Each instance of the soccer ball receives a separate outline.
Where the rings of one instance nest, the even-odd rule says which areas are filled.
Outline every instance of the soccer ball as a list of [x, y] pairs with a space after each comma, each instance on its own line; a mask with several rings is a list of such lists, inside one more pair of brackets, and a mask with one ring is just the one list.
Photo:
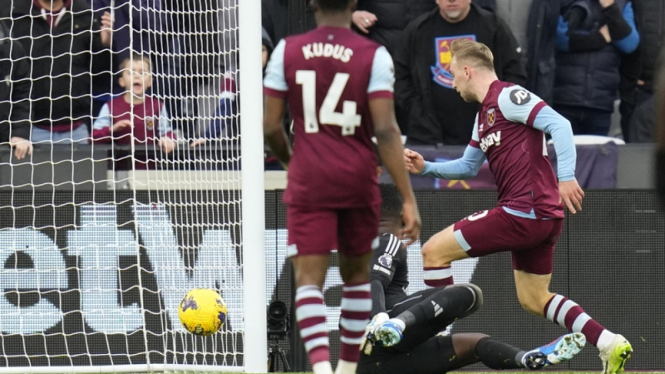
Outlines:
[[188, 331], [196, 335], [207, 336], [215, 333], [226, 323], [227, 307], [219, 293], [211, 289], [191, 289], [184, 297], [180, 303], [178, 312], [181, 323]]

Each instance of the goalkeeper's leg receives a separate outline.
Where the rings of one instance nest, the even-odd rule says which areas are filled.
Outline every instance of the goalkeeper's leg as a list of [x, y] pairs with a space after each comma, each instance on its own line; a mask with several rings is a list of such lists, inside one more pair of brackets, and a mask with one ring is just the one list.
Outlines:
[[[405, 310], [397, 306], [391, 311], [391, 315], [399, 311], [399, 315], [374, 328], [368, 338], [385, 346], [396, 346], [400, 343], [400, 349], [407, 350], [417, 346], [446, 328], [450, 324], [456, 320], [470, 315], [482, 306], [483, 298], [480, 288], [472, 284], [460, 284], [438, 289], [428, 289], [423, 291], [427, 296], [421, 301]], [[416, 293], [408, 297], [410, 298], [420, 295]]]

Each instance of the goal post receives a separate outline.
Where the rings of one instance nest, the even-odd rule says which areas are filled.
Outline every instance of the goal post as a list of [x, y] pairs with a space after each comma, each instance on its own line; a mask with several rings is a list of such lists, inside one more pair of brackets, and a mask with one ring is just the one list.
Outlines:
[[[3, 87], [17, 87], [16, 96], [0, 96], [0, 104], [14, 111], [28, 107], [31, 127], [48, 128], [46, 138], [35, 137], [33, 154], [19, 160], [4, 138], [0, 151], [0, 373], [116, 373], [169, 372], [210, 373], [235, 372], [264, 373], [268, 367], [264, 166], [262, 118], [261, 0], [71, 0], [62, 11], [41, 9], [60, 2], [8, 0], [12, 10], [0, 9], [0, 21], [6, 25], [11, 41], [0, 34], [0, 48], [11, 46], [6, 54], [0, 53], [0, 65], [11, 73]], [[229, 307], [221, 331], [206, 337], [189, 334], [180, 323], [177, 309], [181, 299], [192, 288], [212, 288], [220, 293]], [[84, 128], [89, 134], [76, 144], [59, 139], [51, 126], [79, 136]], [[110, 36], [103, 29], [104, 12], [112, 14], [116, 23]]]
[[244, 275], [252, 274], [251, 278], [245, 275], [245, 320], [258, 323], [245, 323], [245, 365], [248, 372], [257, 373], [266, 371], [267, 343], [266, 289], [265, 228], [264, 160], [262, 114], [262, 76], [256, 72], [261, 71], [261, 18], [255, 16], [261, 13], [261, 0], [243, 0], [239, 5], [239, 25], [240, 69], [240, 100], [242, 142], [241, 146], [242, 162], [242, 207], [243, 233], [243, 257]]

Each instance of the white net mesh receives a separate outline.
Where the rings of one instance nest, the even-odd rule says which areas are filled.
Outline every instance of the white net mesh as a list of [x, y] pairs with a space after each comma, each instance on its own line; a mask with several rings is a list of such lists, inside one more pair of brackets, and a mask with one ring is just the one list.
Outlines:
[[[0, 173], [0, 282], [4, 293], [0, 298], [0, 371], [29, 372], [196, 370], [240, 370], [243, 364], [243, 308], [239, 110], [236, 85], [238, 74], [238, 0], [1, 0], [0, 71], [4, 80], [0, 85]], [[197, 287], [218, 289], [228, 306], [227, 322], [222, 332], [206, 338], [187, 333], [179, 323], [178, 303], [188, 290]], [[35, 145], [31, 155], [26, 139]]]

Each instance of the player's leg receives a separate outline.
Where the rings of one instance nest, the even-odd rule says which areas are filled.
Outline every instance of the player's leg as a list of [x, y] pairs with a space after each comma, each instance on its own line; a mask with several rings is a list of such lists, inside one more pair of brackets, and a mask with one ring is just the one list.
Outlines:
[[626, 361], [632, 353], [632, 346], [622, 335], [613, 333], [605, 328], [592, 318], [575, 302], [561, 295], [551, 293], [548, 288], [551, 275], [532, 274], [524, 271], [515, 270], [515, 278], [518, 298], [525, 309], [535, 314], [545, 318], [573, 332], [580, 332], [585, 335], [588, 342], [594, 345], [599, 349], [604, 368], [603, 374], [614, 374], [622, 372]]
[[[475, 312], [482, 306], [483, 296], [480, 288], [472, 284], [461, 284], [440, 288], [423, 290], [429, 294], [405, 310], [405, 304], [401, 304], [395, 307], [391, 312], [394, 317], [374, 328], [370, 333], [368, 340], [387, 346], [394, 346], [401, 351], [407, 351], [412, 349], [442, 331], [455, 320], [463, 318]], [[408, 296], [413, 300], [419, 293]]]
[[604, 374], [614, 374], [622, 372], [625, 362], [630, 356], [632, 352], [632, 346], [622, 335], [612, 333], [593, 319], [576, 303], [561, 295], [554, 294], [549, 291], [553, 261], [554, 246], [561, 230], [562, 220], [548, 222], [552, 225], [552, 234], [549, 241], [545, 241], [540, 247], [527, 251], [513, 252], [514, 275], [518, 298], [521, 304], [527, 311], [545, 318], [573, 332], [580, 332], [585, 335], [588, 342], [598, 347], [604, 367]]
[[332, 374], [332, 368], [330, 363], [329, 342], [325, 316], [326, 312], [322, 287], [328, 267], [329, 255], [305, 255], [292, 258], [292, 262], [296, 281], [296, 292], [295, 297], [296, 317], [301, 337], [311, 363], [316, 374]]
[[514, 218], [500, 207], [491, 210], [478, 212], [458, 222], [435, 235], [423, 246], [422, 250], [425, 284], [432, 286], [444, 286], [453, 283], [452, 273], [450, 267], [451, 262], [469, 257], [479, 257], [498, 252], [514, 250], [518, 246], [525, 248], [531, 248], [542, 241], [542, 238], [535, 236], [524, 227], [515, 224]]
[[424, 283], [431, 287], [443, 287], [454, 283], [451, 268], [452, 261], [463, 259], [469, 257], [460, 245], [454, 234], [454, 226], [452, 225], [432, 236], [423, 246], [421, 252], [423, 261]]
[[372, 307], [371, 292], [369, 278], [373, 247], [378, 245], [378, 227], [380, 211], [380, 205], [370, 207], [338, 211], [338, 252], [340, 273], [344, 283], [341, 303], [340, 334], [340, 341], [341, 345], [339, 361], [335, 373], [338, 374], [355, 374], [360, 353], [360, 344], [364, 341], [365, 328], [369, 322]]
[[[363, 355], [358, 370], [358, 374], [400, 374], [404, 373], [437, 374], [448, 372], [479, 362], [494, 370], [519, 369], [525, 368], [535, 370], [545, 367], [548, 363], [548, 355], [536, 349], [528, 352], [497, 340], [484, 334], [476, 333], [467, 333], [448, 336], [436, 336], [429, 339], [420, 345], [408, 351], [399, 351], [394, 347], [389, 348], [377, 346], [370, 355]], [[580, 353], [579, 347], [574, 353]], [[568, 356], [572, 358], [574, 354]]]
[[307, 352], [315, 374], [332, 374], [332, 368], [330, 362], [329, 341], [326, 323], [326, 310], [322, 288], [328, 268], [329, 254], [330, 250], [337, 247], [336, 234], [336, 215], [334, 211], [319, 211], [287, 206], [288, 252], [292, 262], [296, 284], [295, 311], [301, 338]]

